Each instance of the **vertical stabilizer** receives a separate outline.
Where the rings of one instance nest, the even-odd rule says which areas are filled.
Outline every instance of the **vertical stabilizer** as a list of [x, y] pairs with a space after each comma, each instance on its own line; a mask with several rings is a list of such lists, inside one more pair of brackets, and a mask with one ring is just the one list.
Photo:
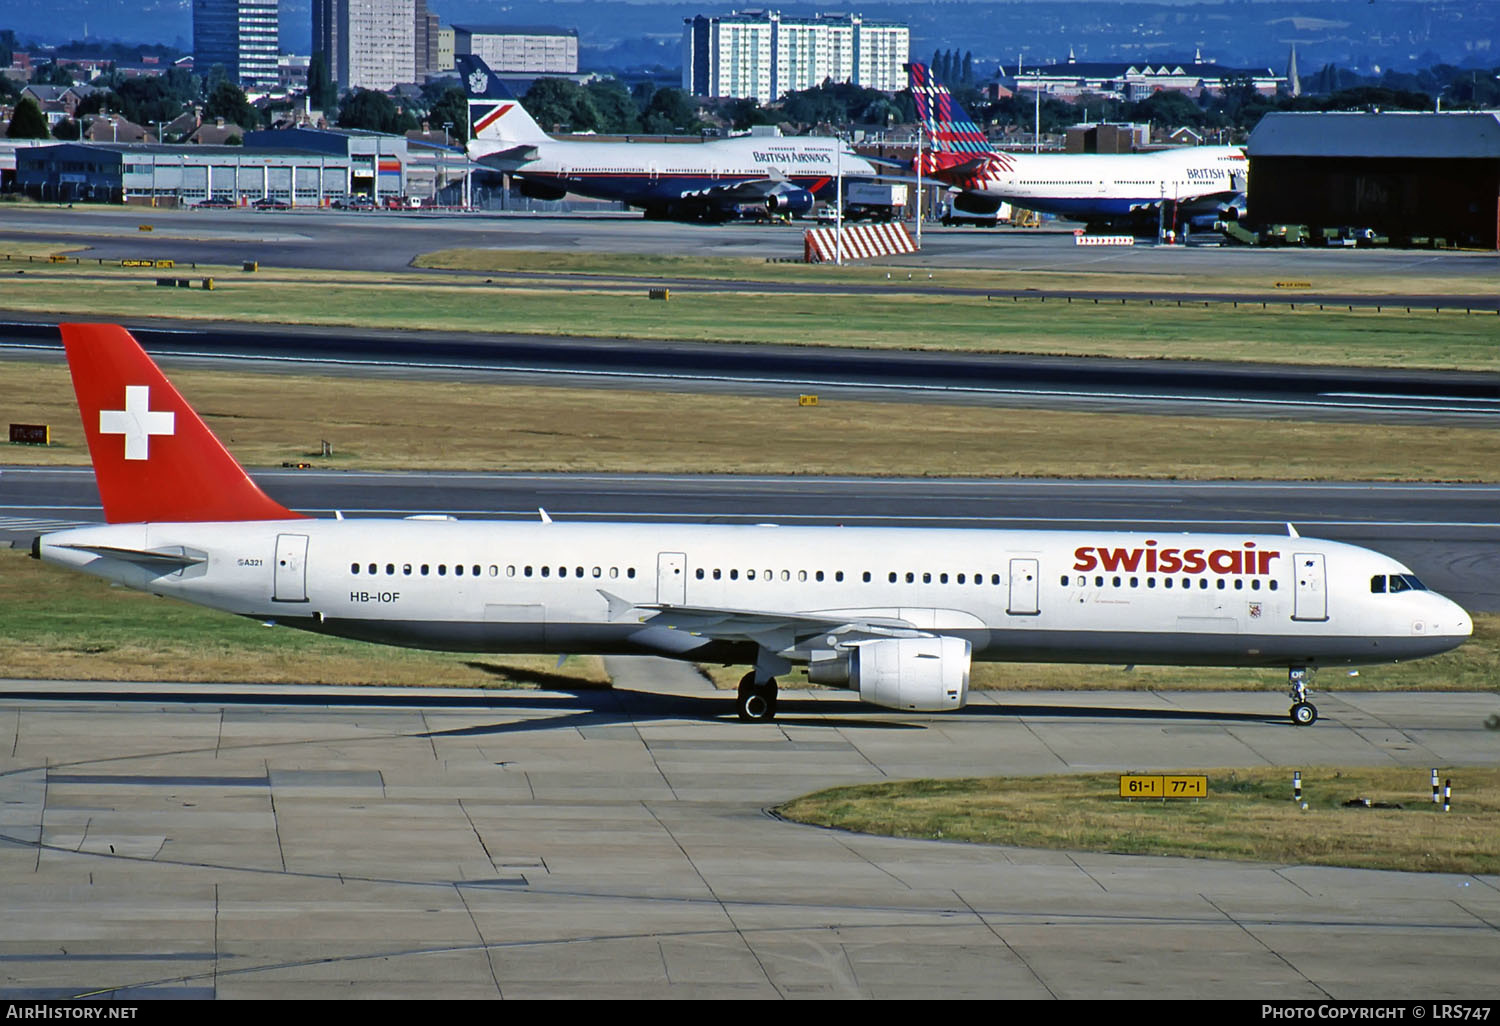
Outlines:
[[114, 324], [61, 324], [61, 332], [107, 522], [114, 523], [273, 520], [301, 518], [264, 494], [171, 384], [127, 330]]
[[528, 144], [550, 141], [549, 137], [480, 57], [469, 54], [455, 55], [455, 65], [464, 83], [468, 101], [471, 140], [489, 143]]
[[919, 121], [924, 125], [932, 150], [941, 153], [985, 154], [995, 152], [993, 147], [970, 116], [952, 96], [946, 86], [937, 80], [925, 64], [911, 63], [906, 65]]

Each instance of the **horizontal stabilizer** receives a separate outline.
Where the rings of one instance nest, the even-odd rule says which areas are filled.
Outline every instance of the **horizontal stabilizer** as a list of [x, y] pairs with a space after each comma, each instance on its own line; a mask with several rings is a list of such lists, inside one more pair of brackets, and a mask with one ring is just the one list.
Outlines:
[[101, 557], [123, 560], [151, 569], [170, 572], [205, 563], [206, 556], [187, 554], [183, 552], [148, 550], [102, 545], [72, 544], [60, 544], [55, 547], [92, 553]]

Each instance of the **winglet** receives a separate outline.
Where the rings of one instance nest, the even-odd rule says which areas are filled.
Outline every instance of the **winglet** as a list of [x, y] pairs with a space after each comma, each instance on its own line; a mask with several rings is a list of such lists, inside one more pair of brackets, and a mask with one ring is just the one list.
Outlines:
[[286, 520], [303, 518], [264, 495], [124, 327], [102, 324], [61, 324], [61, 332], [105, 514], [109, 523]]

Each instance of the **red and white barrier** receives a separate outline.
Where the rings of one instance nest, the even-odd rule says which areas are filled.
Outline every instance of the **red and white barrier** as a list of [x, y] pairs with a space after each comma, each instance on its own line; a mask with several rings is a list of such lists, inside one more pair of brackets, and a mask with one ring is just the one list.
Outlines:
[[1082, 246], [1134, 246], [1135, 238], [1129, 235], [1097, 235], [1075, 234], [1075, 244]]
[[[918, 252], [916, 245], [901, 223], [892, 222], [882, 224], [844, 226], [843, 231], [843, 256], [844, 261], [871, 258], [879, 256]], [[838, 258], [837, 228], [813, 228], [804, 232], [804, 261], [810, 263], [833, 262]]]

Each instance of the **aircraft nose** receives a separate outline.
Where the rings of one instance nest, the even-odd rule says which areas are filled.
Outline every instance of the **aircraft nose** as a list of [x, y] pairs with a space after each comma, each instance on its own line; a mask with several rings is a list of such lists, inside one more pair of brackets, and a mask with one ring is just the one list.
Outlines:
[[1466, 638], [1473, 635], [1473, 619], [1463, 607], [1447, 598], [1441, 598], [1441, 607], [1435, 611], [1434, 626], [1438, 632], [1445, 636], [1457, 638]]

